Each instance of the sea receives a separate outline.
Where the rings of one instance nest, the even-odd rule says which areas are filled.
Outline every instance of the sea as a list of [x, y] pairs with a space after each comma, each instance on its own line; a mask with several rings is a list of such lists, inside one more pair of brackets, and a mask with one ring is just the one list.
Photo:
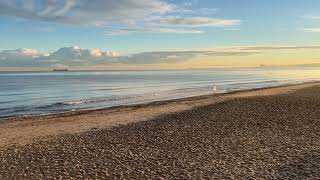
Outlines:
[[217, 69], [198, 69], [176, 70], [159, 70], [137, 71], [83, 71], [75, 72], [71, 71], [65, 72], [0, 72], [0, 118], [4, 118], [20, 116], [40, 115], [87, 109], [96, 109], [116, 106], [129, 105], [196, 96], [213, 93], [213, 84], [217, 85], [217, 93], [224, 93], [234, 91], [276, 86], [290, 84], [296, 84], [320, 80], [320, 68], [316, 67], [287, 67], [285, 68], [239, 68]]

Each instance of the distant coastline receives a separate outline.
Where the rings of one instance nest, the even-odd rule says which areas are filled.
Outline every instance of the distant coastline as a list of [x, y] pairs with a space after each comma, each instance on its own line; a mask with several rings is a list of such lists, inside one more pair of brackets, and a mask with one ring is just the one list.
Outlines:
[[[94, 70], [88, 69], [90, 70], [80, 69], [61, 69], [64, 71], [66, 70], [70, 72], [103, 72], [124, 71], [173, 71], [199, 71], [220, 70], [224, 70], [229, 69], [227, 70], [236, 69], [276, 69], [283, 68], [281, 69], [294, 68], [318, 68], [320, 67], [320, 63], [318, 64], [306, 64], [286, 65], [268, 65], [262, 64], [258, 66], [246, 67], [226, 67], [206, 68], [192, 68], [172, 69], [116, 69]], [[50, 69], [46, 70], [0, 70], [0, 73], [11, 73], [9, 72], [16, 73], [37, 72], [41, 73], [46, 72], [57, 72], [62, 71], [59, 69]]]

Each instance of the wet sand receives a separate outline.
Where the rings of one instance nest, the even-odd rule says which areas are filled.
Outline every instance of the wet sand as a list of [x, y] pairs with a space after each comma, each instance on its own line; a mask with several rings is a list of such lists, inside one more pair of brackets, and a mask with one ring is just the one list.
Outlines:
[[278, 179], [291, 178], [303, 179], [308, 178], [320, 178], [320, 83], [309, 83], [307, 84], [232, 93], [214, 97], [210, 95], [134, 106], [118, 107], [101, 110], [87, 111], [48, 116], [12, 119], [0, 124], [0, 179], [32, 179], [41, 178], [45, 179], [56, 178], [68, 179], [72, 177], [77, 178], [95, 178], [112, 177], [141, 179], [168, 178], [178, 179], [217, 178], [232, 178], [237, 179], [260, 178]]

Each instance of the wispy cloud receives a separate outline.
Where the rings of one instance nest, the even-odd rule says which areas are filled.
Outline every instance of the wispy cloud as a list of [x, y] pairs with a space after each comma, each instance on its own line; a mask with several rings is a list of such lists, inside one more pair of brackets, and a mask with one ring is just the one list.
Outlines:
[[256, 54], [262, 52], [243, 50], [235, 49], [229, 48], [231, 49], [224, 49], [202, 50], [197, 50], [191, 51], [193, 50], [177, 51], [165, 51], [145, 52], [131, 55], [127, 56], [122, 56], [118, 58], [118, 63], [131, 64], [147, 64], [168, 63], [174, 63], [187, 61], [195, 57], [200, 56], [216, 57], [223, 56], [239, 56]]
[[[185, 3], [182, 5], [171, 3], [171, 1], [155, 0], [97, 0], [93, 1], [87, 0], [41, 0], [43, 1], [29, 0], [24, 1], [16, 0], [2, 0], [0, 3], [0, 16], [7, 16], [30, 20], [42, 21], [46, 22], [62, 24], [67, 24], [105, 28], [105, 34], [116, 35], [141, 32], [150, 33], [200, 34], [204, 31], [197, 29], [203, 27], [227, 27], [239, 25], [242, 20], [232, 19], [214, 18], [208, 17], [217, 12], [217, 9], [203, 8], [197, 9], [193, 9], [193, 4], [197, 3], [196, 1], [189, 3]], [[120, 28], [109, 31], [109, 27], [119, 27]]]
[[280, 45], [277, 45], [273, 46], [245, 46], [237, 47], [238, 49], [245, 50], [260, 50], [264, 51], [269, 50], [291, 50], [312, 49], [320, 49], [320, 46], [296, 46]]
[[320, 28], [304, 28], [303, 30], [304, 32], [313, 33], [320, 33]]
[[320, 20], [320, 16], [310, 15], [305, 15], [303, 16], [302, 17], [302, 18], [312, 20]]
[[25, 1], [11, 0], [2, 0], [0, 3], [0, 15], [7, 16], [11, 16], [15, 17], [49, 22], [70, 24], [91, 25], [96, 25], [114, 22], [127, 22], [134, 21], [155, 15], [159, 15], [164, 14], [174, 9], [174, 5], [157, 0], [141, 0], [137, 1], [133, 0], [95, 0], [94, 2], [89, 0], [70, 0], [66, 1], [58, 0], [43, 0], [42, 3], [38, 3], [39, 8], [34, 5], [36, 1], [32, 0]]
[[242, 22], [239, 20], [231, 20], [221, 19], [217, 19], [202, 17], [182, 18], [184, 17], [168, 17], [160, 20], [160, 24], [177, 26], [190, 27], [225, 27], [238, 25]]
[[127, 28], [112, 30], [105, 31], [105, 32], [101, 34], [110, 36], [119, 35], [125, 35], [133, 33], [162, 33], [181, 34], [201, 34], [205, 33], [204, 31], [191, 29], [179, 29], [167, 28], [147, 27], [144, 27], [140, 28]]
[[30, 31], [39, 32], [55, 32], [56, 30], [56, 29], [48, 27], [34, 27], [36, 28], [31, 28]]
[[[301, 30], [307, 33], [320, 33], [320, 28], [316, 27], [312, 27], [310, 28], [302, 28]], [[313, 20], [320, 21], [320, 16], [312, 15], [304, 15], [300, 17], [307, 20]]]

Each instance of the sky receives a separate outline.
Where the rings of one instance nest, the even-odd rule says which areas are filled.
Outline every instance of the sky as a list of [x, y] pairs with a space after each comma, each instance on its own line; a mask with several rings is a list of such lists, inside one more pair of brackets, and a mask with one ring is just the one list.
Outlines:
[[263, 65], [272, 66], [306, 64], [320, 64], [320, 0], [199, 0], [37, 0], [0, 0], [0, 70], [49, 70], [55, 68], [67, 68], [77, 70], [131, 69], [174, 69], [197, 68], [251, 67]]

